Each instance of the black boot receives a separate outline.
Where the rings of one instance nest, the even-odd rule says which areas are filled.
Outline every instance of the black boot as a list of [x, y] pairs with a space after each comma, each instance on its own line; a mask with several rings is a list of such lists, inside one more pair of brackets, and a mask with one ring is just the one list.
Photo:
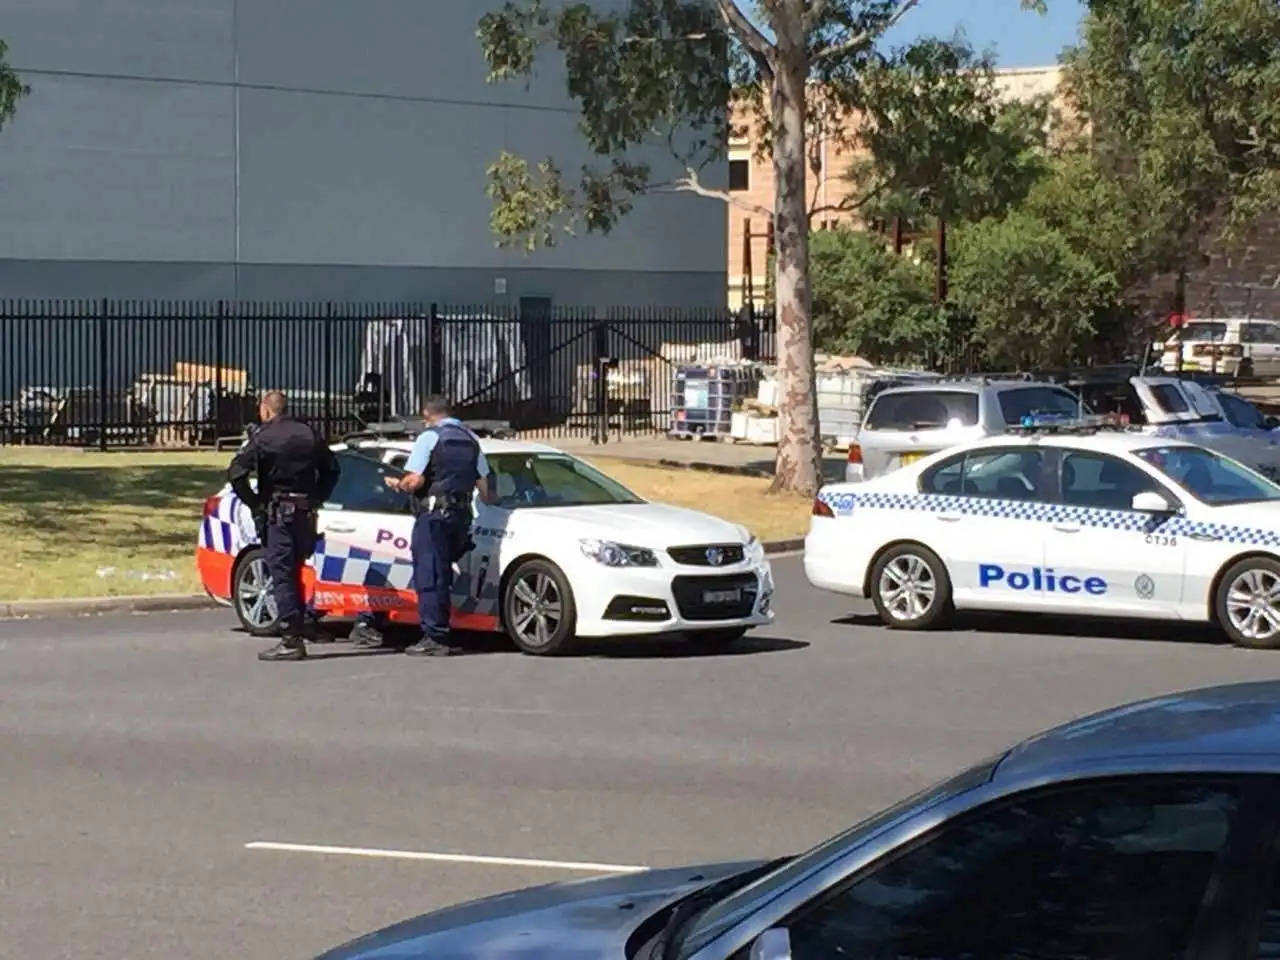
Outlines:
[[301, 637], [295, 636], [285, 636], [278, 644], [271, 648], [260, 652], [258, 656], [259, 660], [268, 662], [301, 660], [306, 658], [305, 644]]
[[419, 657], [445, 657], [455, 655], [461, 652], [458, 648], [451, 646], [429, 637], [424, 636], [419, 642], [405, 649], [407, 655]]
[[349, 635], [349, 642], [360, 648], [372, 649], [381, 648], [384, 644], [384, 636], [376, 627], [369, 623], [362, 621], [355, 623]]

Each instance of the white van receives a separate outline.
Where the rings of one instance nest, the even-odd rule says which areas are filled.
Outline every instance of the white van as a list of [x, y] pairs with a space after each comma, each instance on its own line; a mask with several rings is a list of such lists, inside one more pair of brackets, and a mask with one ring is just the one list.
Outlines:
[[1191, 320], [1177, 330], [1165, 342], [1160, 365], [1167, 371], [1179, 370], [1179, 355], [1181, 351], [1181, 371], [1207, 371], [1233, 377], [1280, 377], [1280, 321], [1267, 319], [1237, 318]]

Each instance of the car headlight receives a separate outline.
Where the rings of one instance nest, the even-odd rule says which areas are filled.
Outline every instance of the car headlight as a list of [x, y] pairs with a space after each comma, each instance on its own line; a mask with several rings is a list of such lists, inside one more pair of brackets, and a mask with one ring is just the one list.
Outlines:
[[624, 567], [628, 566], [649, 567], [658, 565], [657, 557], [652, 550], [613, 542], [593, 539], [584, 539], [579, 541], [583, 554], [608, 567]]
[[765, 556], [763, 543], [754, 535], [744, 530], [743, 533], [746, 542], [744, 550], [744, 558], [751, 563], [758, 563], [764, 560]]

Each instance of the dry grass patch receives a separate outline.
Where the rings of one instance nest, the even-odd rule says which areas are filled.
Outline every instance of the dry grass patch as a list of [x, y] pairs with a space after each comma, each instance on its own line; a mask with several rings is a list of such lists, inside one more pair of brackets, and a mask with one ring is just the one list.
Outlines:
[[[193, 559], [203, 499], [222, 485], [231, 452], [103, 453], [64, 449], [23, 447], [0, 449], [0, 600], [200, 592]], [[598, 457], [595, 464], [643, 497], [706, 511], [746, 526], [764, 541], [801, 536], [808, 524], [809, 500], [768, 494], [769, 480], [645, 466]]]

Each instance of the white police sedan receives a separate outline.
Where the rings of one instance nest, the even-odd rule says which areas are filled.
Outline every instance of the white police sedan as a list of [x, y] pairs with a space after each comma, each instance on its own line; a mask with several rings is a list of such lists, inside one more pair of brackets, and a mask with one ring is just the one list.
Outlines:
[[815, 501], [804, 553], [807, 578], [818, 588], [872, 599], [882, 621], [891, 628], [924, 629], [941, 624], [953, 609], [982, 609], [1215, 622], [1239, 645], [1280, 648], [1280, 487], [1233, 460], [1194, 444], [1157, 438], [1090, 422], [1028, 430], [957, 446], [869, 482], [825, 487]]
[[[524, 653], [546, 655], [568, 652], [578, 638], [683, 634], [711, 644], [730, 644], [752, 628], [772, 622], [773, 578], [761, 543], [744, 528], [707, 513], [646, 501], [583, 461], [543, 444], [485, 438], [480, 443], [493, 474], [494, 504], [476, 503], [472, 535], [475, 547], [460, 560], [453, 588], [452, 623], [459, 630], [505, 632]], [[410, 545], [414, 520], [407, 496], [389, 491], [383, 479], [402, 475], [411, 440], [363, 440], [334, 447], [342, 469], [338, 486], [318, 513], [318, 543], [301, 577], [308, 602], [315, 613], [338, 619], [379, 612], [395, 623], [417, 623]], [[234, 607], [244, 629], [268, 635], [278, 624], [264, 558], [248, 508], [226, 486], [206, 501], [197, 550], [197, 564], [206, 592]]]

